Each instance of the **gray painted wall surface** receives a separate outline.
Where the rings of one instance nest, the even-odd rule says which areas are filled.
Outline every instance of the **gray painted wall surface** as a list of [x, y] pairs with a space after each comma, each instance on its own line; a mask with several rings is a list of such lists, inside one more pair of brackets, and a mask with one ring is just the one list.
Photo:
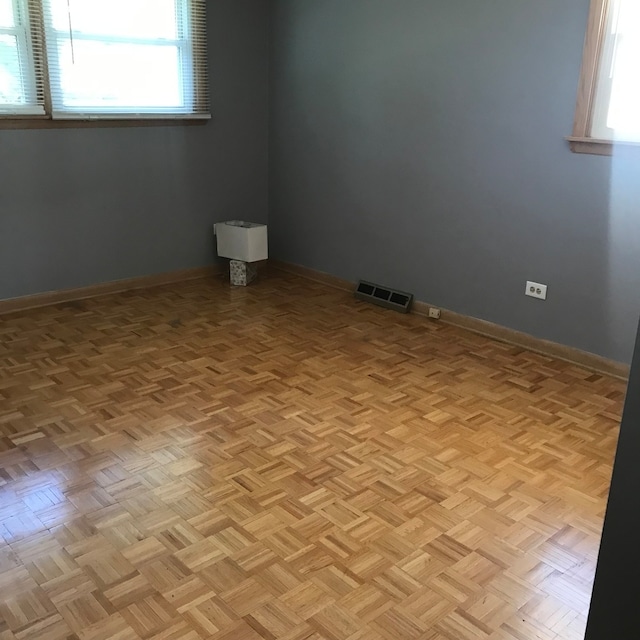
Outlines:
[[[630, 361], [640, 304], [640, 154], [619, 153], [614, 159], [571, 154], [564, 138], [571, 130], [589, 0], [347, 0], [275, 0], [272, 37], [270, 240], [272, 256], [354, 280], [362, 277], [417, 294], [417, 299], [622, 361]], [[549, 299], [544, 303], [524, 297], [525, 281], [529, 279], [549, 284]]]
[[218, 0], [209, 3], [210, 63], [213, 120], [205, 126], [173, 127], [0, 131], [0, 299], [210, 264], [215, 258], [211, 223], [239, 216], [266, 223], [268, 212], [268, 97], [269, 3], [262, 0]]

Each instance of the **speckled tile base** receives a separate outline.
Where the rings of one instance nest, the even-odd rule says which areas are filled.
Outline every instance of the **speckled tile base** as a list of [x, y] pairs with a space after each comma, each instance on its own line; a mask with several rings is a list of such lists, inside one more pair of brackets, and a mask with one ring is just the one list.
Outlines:
[[257, 266], [253, 264], [237, 260], [230, 260], [230, 279], [231, 285], [238, 286], [246, 286], [252, 282], [257, 276]]

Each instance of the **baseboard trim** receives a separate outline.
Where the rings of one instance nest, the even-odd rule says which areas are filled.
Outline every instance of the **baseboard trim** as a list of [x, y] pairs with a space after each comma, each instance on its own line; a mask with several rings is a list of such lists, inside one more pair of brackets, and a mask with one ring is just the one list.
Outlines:
[[[622, 363], [572, 347], [535, 337], [535, 336], [486, 321], [447, 310], [441, 310], [441, 321], [505, 343], [571, 363], [594, 372], [625, 380], [629, 378], [630, 367]], [[414, 313], [427, 317], [430, 305], [418, 301], [413, 307]]]
[[326, 273], [302, 266], [277, 260], [268, 260], [269, 266], [281, 271], [300, 276], [313, 281], [321, 283], [340, 290], [353, 292], [355, 288], [355, 283], [337, 277]]
[[[441, 320], [428, 319], [432, 322], [443, 322], [502, 342], [547, 356], [562, 360], [600, 374], [611, 376], [626, 381], [629, 376], [630, 369], [629, 365], [605, 358], [582, 350], [539, 338], [513, 329], [451, 311], [441, 309]], [[357, 284], [319, 271], [290, 263], [269, 260], [270, 267], [312, 280], [340, 290], [353, 292]], [[428, 318], [429, 308], [436, 305], [415, 301], [412, 307], [412, 313]]]
[[96, 297], [109, 294], [126, 292], [131, 290], [144, 289], [162, 285], [193, 280], [212, 276], [222, 273], [222, 267], [218, 265], [194, 268], [100, 283], [83, 287], [42, 293], [15, 298], [0, 300], [0, 315], [84, 299]]

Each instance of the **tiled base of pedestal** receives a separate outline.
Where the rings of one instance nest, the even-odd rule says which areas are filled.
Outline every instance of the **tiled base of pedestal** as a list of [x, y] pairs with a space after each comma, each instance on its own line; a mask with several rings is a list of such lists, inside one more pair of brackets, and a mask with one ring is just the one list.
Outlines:
[[257, 276], [257, 269], [256, 265], [236, 260], [230, 260], [230, 279], [231, 285], [238, 286], [246, 286], [252, 282]]

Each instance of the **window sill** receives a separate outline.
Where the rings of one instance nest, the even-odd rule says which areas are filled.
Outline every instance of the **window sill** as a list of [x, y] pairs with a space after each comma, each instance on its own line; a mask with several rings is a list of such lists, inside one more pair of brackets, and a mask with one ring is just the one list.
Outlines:
[[569, 143], [570, 148], [573, 153], [598, 155], [605, 156], [612, 156], [616, 149], [625, 148], [636, 148], [640, 151], [640, 143], [604, 140], [585, 137], [579, 137], [569, 136], [565, 138]]
[[210, 118], [168, 118], [94, 119], [75, 120], [71, 119], [52, 119], [48, 117], [26, 116], [22, 117], [0, 116], [0, 130], [23, 129], [57, 129], [80, 128], [118, 128], [141, 127], [166, 127], [201, 126], [209, 122]]

